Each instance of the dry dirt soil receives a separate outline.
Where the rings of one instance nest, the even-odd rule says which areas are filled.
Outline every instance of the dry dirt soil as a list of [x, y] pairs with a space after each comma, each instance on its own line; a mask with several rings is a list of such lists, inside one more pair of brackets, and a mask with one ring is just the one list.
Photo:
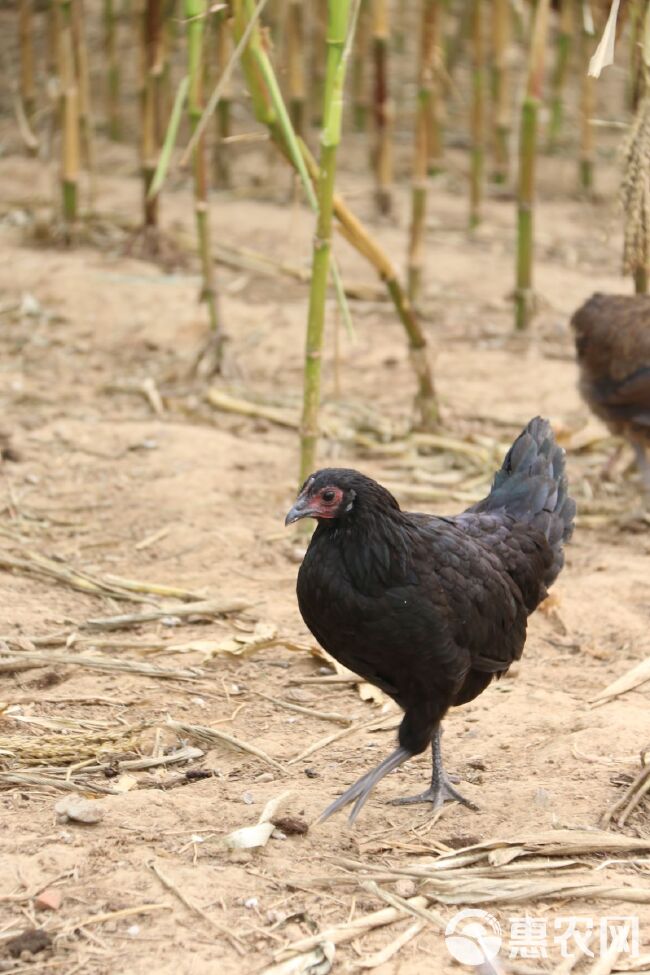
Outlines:
[[[574, 196], [575, 161], [567, 155], [545, 160], [541, 177], [536, 283], [541, 307], [530, 336], [512, 335], [513, 200], [489, 196], [483, 225], [470, 237], [466, 231], [465, 152], [433, 185], [426, 256], [424, 312], [448, 442], [416, 444], [406, 436], [415, 388], [402, 331], [367, 266], [339, 239], [335, 247], [346, 282], [369, 285], [367, 300], [351, 302], [356, 334], [351, 341], [330, 304], [323, 388], [335, 434], [321, 444], [320, 461], [357, 467], [391, 485], [404, 506], [453, 513], [487, 490], [491, 470], [523, 423], [538, 413], [549, 416], [568, 449], [568, 474], [580, 507], [577, 529], [550, 603], [532, 618], [524, 658], [508, 677], [447, 719], [443, 751], [478, 813], [452, 804], [435, 817], [428, 808], [388, 805], [391, 797], [420, 789], [430, 774], [426, 755], [383, 781], [352, 829], [341, 815], [315, 825], [323, 806], [393, 746], [396, 716], [384, 701], [364, 700], [352, 682], [315, 683], [332, 670], [308, 651], [313, 643], [299, 616], [293, 591], [303, 539], [282, 526], [297, 486], [298, 448], [296, 430], [268, 418], [224, 412], [205, 399], [209, 388], [298, 417], [307, 288], [286, 275], [219, 265], [218, 280], [228, 341], [226, 375], [207, 382], [191, 376], [191, 363], [207, 337], [196, 264], [189, 250], [193, 216], [189, 186], [180, 176], [162, 202], [168, 268], [138, 258], [127, 228], [137, 226], [141, 190], [131, 150], [102, 144], [93, 219], [71, 249], [58, 244], [51, 209], [56, 169], [22, 154], [10, 140], [0, 161], [0, 396], [3, 429], [17, 455], [0, 466], [0, 635], [6, 644], [0, 664], [0, 971], [64, 973], [258, 973], [282, 959], [284, 946], [387, 907], [364, 883], [372, 867], [385, 868], [382, 890], [408, 898], [419, 885], [389, 871], [428, 863], [443, 850], [559, 829], [593, 830], [639, 768], [639, 752], [650, 743], [647, 684], [595, 708], [590, 702], [605, 687], [649, 656], [650, 537], [628, 452], [607, 482], [601, 469], [615, 445], [579, 400], [568, 319], [592, 290], [630, 290], [618, 275], [621, 245], [613, 153], [599, 161], [597, 200]], [[279, 162], [273, 165], [274, 190], [266, 189], [270, 158], [263, 147], [240, 156], [240, 191], [214, 194], [211, 217], [216, 241], [308, 268], [312, 223]], [[594, 855], [579, 870], [620, 890], [604, 900], [568, 896], [484, 903], [504, 926], [527, 913], [551, 926], [556, 916], [638, 915], [642, 954], [650, 953], [650, 905], [622, 900], [620, 888], [650, 888], [647, 849], [632, 856]], [[338, 945], [332, 970], [350, 973], [374, 962], [378, 975], [458, 972], [436, 923], [427, 924], [389, 960], [373, 956], [415, 922], [407, 916]], [[341, 189], [399, 264], [405, 252], [407, 187], [396, 190], [394, 219], [376, 220], [363, 149], [350, 140], [342, 159]], [[177, 616], [181, 599], [126, 590], [113, 580], [114, 594], [74, 589], [73, 569], [110, 584], [110, 577], [164, 585], [242, 608], [227, 615]], [[307, 834], [278, 831], [261, 848], [231, 851], [223, 840], [232, 830], [256, 824], [267, 803], [283, 796], [278, 814], [310, 824]], [[95, 824], [63, 823], [54, 811], [67, 786], [98, 802], [104, 817]], [[7, 939], [34, 924], [53, 935], [53, 947], [12, 961]], [[185, 743], [204, 752], [189, 762], [125, 771], [120, 760], [173, 754]], [[146, 611], [153, 602], [165, 615], [130, 627], [93, 630], [87, 620]], [[167, 725], [167, 720], [210, 727], [262, 751], [262, 756]], [[562, 958], [552, 944], [546, 957], [503, 961], [508, 972], [550, 971]], [[648, 807], [641, 805], [614, 834], [649, 842]], [[38, 909], [34, 896], [45, 889], [61, 893], [58, 909]], [[460, 906], [433, 903], [446, 924]]]

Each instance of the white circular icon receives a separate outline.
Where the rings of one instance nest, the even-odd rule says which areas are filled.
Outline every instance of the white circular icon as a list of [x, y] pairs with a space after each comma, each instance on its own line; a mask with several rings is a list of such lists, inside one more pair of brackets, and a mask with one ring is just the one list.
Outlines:
[[465, 965], [477, 966], [496, 957], [501, 947], [502, 935], [500, 924], [494, 916], [480, 909], [464, 909], [457, 913], [448, 923], [445, 933], [447, 949], [456, 960]]

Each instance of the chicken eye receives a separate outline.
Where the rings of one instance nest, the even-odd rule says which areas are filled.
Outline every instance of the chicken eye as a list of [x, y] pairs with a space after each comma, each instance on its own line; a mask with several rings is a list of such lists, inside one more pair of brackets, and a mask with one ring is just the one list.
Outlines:
[[331, 502], [335, 499], [336, 495], [334, 490], [330, 489], [325, 489], [322, 493], [321, 498], [322, 496], [323, 501], [327, 502]]

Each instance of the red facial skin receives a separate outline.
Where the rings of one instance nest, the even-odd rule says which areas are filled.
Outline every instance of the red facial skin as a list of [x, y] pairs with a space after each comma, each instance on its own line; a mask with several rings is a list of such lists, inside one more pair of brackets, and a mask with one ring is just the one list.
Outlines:
[[320, 490], [314, 497], [309, 499], [309, 515], [318, 519], [331, 519], [336, 517], [338, 513], [340, 505], [343, 499], [343, 493], [341, 489], [333, 485], [328, 485]]

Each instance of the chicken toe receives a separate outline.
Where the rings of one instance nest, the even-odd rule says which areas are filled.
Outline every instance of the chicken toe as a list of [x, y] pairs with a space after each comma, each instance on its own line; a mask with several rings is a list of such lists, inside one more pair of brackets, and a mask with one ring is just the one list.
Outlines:
[[431, 803], [434, 809], [441, 807], [446, 801], [456, 801], [461, 803], [474, 811], [479, 810], [477, 806], [466, 798], [452, 786], [452, 782], [460, 781], [457, 776], [447, 775], [443, 766], [440, 741], [442, 730], [439, 724], [433, 734], [431, 743], [432, 755], [432, 778], [430, 787], [425, 791], [417, 795], [397, 798], [390, 802], [395, 805], [403, 805], [427, 802]]
[[318, 822], [322, 822], [337, 811], [353, 801], [354, 805], [349, 817], [350, 824], [354, 822], [374, 787], [384, 776], [401, 765], [412, 757], [412, 753], [406, 749], [400, 746], [378, 765], [359, 779], [342, 795], [327, 807], [319, 818]]

